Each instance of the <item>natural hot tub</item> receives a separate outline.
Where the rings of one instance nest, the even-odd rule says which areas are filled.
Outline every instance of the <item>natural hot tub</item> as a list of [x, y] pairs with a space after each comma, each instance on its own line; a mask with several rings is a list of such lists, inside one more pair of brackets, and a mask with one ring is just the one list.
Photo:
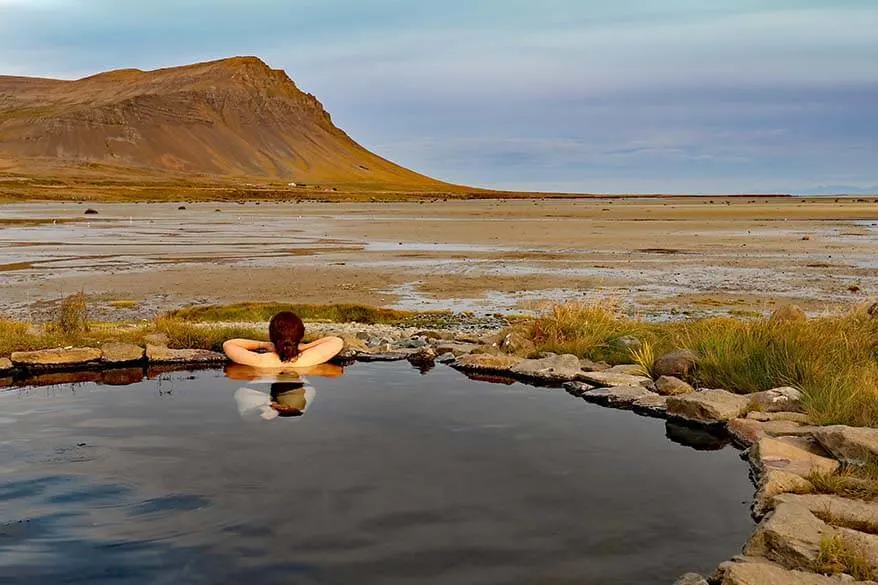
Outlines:
[[[558, 389], [476, 382], [445, 366], [424, 374], [401, 364], [357, 364], [337, 378], [309, 377], [314, 392], [304, 416], [268, 420], [240, 416], [234, 393], [242, 386], [267, 394], [269, 384], [228, 379], [222, 371], [174, 373], [122, 387], [89, 383], [5, 389], [0, 397], [0, 581], [20, 583], [113, 583], [480, 584], [520, 583], [669, 584], [686, 571], [708, 572], [739, 550], [753, 528], [747, 508], [753, 495], [746, 464], [730, 446], [709, 452], [672, 442], [691, 433], [660, 421], [589, 404]], [[721, 447], [723, 443], [694, 437], [695, 446]]]

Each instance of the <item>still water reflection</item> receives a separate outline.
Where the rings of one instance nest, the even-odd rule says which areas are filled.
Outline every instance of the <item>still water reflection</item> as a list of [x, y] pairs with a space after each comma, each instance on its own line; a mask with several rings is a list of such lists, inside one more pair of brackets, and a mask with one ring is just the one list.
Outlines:
[[[592, 405], [557, 390], [476, 382], [442, 366], [424, 375], [402, 364], [359, 364], [344, 371], [316, 371], [278, 377], [240, 370], [167, 373], [123, 387], [94, 382], [3, 390], [0, 399], [0, 583], [270, 583], [327, 584], [370, 583], [481, 584], [522, 583], [667, 584], [688, 570], [707, 571], [739, 550], [752, 527], [746, 510], [753, 490], [737, 452], [716, 442], [701, 442], [718, 451], [704, 452], [670, 441], [665, 422]], [[271, 407], [285, 402], [303, 413], [294, 417], [241, 417], [240, 389]]]

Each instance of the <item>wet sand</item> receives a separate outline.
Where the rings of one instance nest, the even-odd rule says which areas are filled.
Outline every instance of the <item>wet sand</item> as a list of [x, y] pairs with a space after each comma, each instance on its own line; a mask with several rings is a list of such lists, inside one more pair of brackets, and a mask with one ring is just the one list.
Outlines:
[[[165, 204], [90, 204], [99, 214], [83, 215], [87, 206], [74, 203], [9, 204], [0, 206], [0, 310], [17, 317], [32, 315], [44, 304], [80, 290], [99, 296], [98, 305], [109, 318], [140, 316], [191, 303], [271, 300], [301, 302], [357, 302], [405, 308], [473, 310], [479, 312], [520, 311], [543, 301], [612, 299], [633, 312], [651, 316], [675, 313], [711, 314], [746, 311], [766, 312], [779, 303], [793, 301], [813, 312], [829, 310], [878, 294], [878, 204], [874, 199], [694, 198], [411, 202], [407, 203], [221, 203]], [[135, 308], [111, 307], [113, 300], [138, 301]]]

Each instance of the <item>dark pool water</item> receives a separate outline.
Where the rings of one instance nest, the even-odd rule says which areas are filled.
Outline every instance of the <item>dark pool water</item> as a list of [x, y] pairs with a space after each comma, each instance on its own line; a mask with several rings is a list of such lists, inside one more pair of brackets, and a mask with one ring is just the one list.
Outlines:
[[753, 489], [740, 455], [721, 440], [666, 425], [663, 421], [591, 405], [560, 390], [473, 381], [444, 366], [423, 375], [406, 364], [357, 364], [337, 378], [309, 378], [315, 392], [303, 417], [267, 419], [240, 416], [234, 394], [241, 386], [268, 392], [268, 384], [230, 380], [220, 371], [172, 374], [122, 387], [88, 383], [0, 391], [0, 583], [154, 584], [218, 583], [371, 584], [671, 584], [683, 571], [711, 571], [719, 562], [737, 553], [752, 527], [748, 511]]

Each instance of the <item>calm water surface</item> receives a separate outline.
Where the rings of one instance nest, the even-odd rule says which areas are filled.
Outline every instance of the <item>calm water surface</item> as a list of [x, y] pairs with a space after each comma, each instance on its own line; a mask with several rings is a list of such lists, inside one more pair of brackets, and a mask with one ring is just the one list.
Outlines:
[[229, 379], [220, 371], [179, 374], [122, 387], [88, 383], [0, 391], [0, 582], [120, 584], [252, 583], [337, 584], [669, 584], [686, 570], [708, 571], [738, 551], [752, 528], [748, 511], [753, 489], [737, 452], [716, 439], [633, 414], [590, 405], [559, 390], [472, 381], [444, 366], [423, 375], [406, 364], [357, 364], [337, 378], [309, 378], [314, 390], [304, 416], [269, 420], [240, 415], [234, 393], [242, 386], [267, 394], [269, 384]]

